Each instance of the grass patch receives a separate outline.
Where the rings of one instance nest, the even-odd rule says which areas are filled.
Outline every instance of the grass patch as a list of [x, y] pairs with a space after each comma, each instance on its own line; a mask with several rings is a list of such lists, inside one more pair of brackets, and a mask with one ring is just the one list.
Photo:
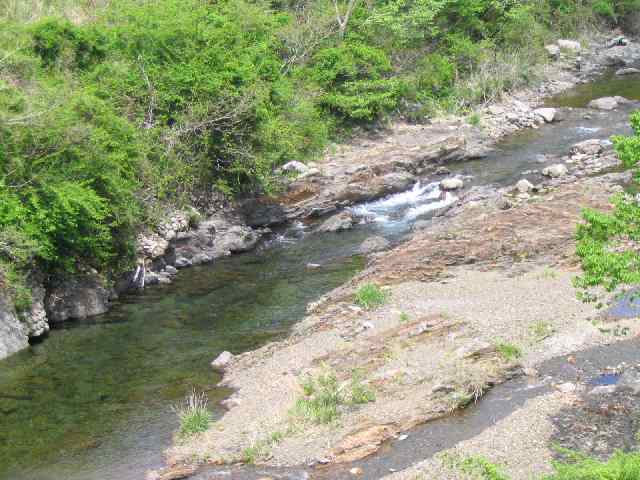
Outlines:
[[375, 401], [375, 393], [363, 381], [363, 372], [354, 369], [350, 382], [340, 386], [335, 372], [327, 371], [315, 377], [307, 376], [301, 384], [304, 396], [296, 401], [291, 413], [295, 417], [317, 424], [328, 424], [338, 419], [340, 415], [340, 406], [347, 405], [358, 405]]
[[405, 312], [401, 312], [399, 318], [401, 323], [406, 323], [410, 321], [410, 316]]
[[386, 303], [388, 296], [380, 287], [372, 283], [367, 283], [359, 288], [355, 295], [355, 303], [367, 310], [372, 310], [377, 308]]
[[635, 480], [640, 479], [640, 453], [634, 452], [630, 453], [616, 452], [608, 461], [601, 461], [578, 453], [572, 452], [567, 461], [554, 463], [555, 473], [545, 477], [544, 480]]
[[522, 355], [520, 348], [515, 345], [505, 342], [501, 342], [496, 345], [496, 349], [503, 359], [507, 361], [513, 361], [521, 357]]
[[207, 430], [212, 419], [211, 414], [207, 408], [208, 402], [208, 398], [206, 392], [197, 392], [195, 386], [182, 403], [174, 406], [173, 409], [180, 421], [179, 436], [183, 438], [191, 436], [197, 433], [203, 432]]

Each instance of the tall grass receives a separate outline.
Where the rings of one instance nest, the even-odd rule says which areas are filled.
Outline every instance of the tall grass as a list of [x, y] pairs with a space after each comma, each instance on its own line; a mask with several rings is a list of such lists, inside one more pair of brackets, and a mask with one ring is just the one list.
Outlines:
[[171, 407], [180, 420], [179, 437], [187, 437], [197, 433], [206, 431], [211, 421], [211, 414], [207, 408], [208, 402], [208, 398], [206, 392], [198, 392], [194, 387], [181, 404]]

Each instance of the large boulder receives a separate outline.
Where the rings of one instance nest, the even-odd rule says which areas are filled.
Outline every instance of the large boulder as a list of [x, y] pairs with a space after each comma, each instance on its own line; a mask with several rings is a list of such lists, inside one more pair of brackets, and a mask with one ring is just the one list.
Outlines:
[[17, 316], [13, 303], [5, 291], [1, 291], [5, 288], [3, 284], [0, 293], [0, 360], [28, 346], [28, 336], [22, 323]]
[[554, 108], [540, 108], [533, 111], [534, 114], [540, 117], [547, 123], [552, 123], [556, 117], [556, 112], [558, 111]]
[[560, 49], [570, 51], [576, 53], [581, 51], [581, 46], [580, 42], [573, 40], [563, 39], [557, 40], [557, 44]]
[[640, 69], [630, 67], [628, 68], [623, 68], [616, 71], [616, 75], [622, 76], [640, 74]]
[[534, 189], [534, 185], [526, 179], [522, 179], [517, 182], [515, 187], [518, 192], [521, 193], [527, 193]]
[[555, 164], [550, 166], [543, 169], [542, 174], [549, 177], [554, 178], [562, 177], [568, 173], [567, 167], [563, 164]]
[[461, 189], [464, 185], [464, 181], [460, 178], [456, 177], [444, 178], [440, 183], [440, 189], [447, 191]]
[[590, 108], [607, 111], [613, 110], [617, 108], [620, 104], [628, 102], [625, 98], [621, 97], [604, 97], [589, 101], [588, 107]]
[[74, 319], [81, 319], [105, 313], [108, 309], [113, 293], [107, 286], [105, 281], [96, 273], [87, 273], [60, 280], [48, 290], [44, 302], [47, 315], [50, 323], [58, 323]]
[[283, 172], [298, 174], [303, 174], [308, 172], [309, 168], [304, 163], [297, 161], [291, 161], [280, 167]]
[[597, 155], [603, 152], [604, 149], [602, 143], [599, 139], [591, 139], [578, 143], [572, 146], [570, 150], [570, 155]]
[[549, 44], [544, 47], [547, 52], [551, 58], [555, 60], [559, 59], [560, 55], [560, 48], [558, 45], [554, 44]]
[[18, 316], [25, 328], [26, 334], [30, 337], [37, 337], [42, 335], [49, 331], [49, 325], [44, 303], [46, 292], [41, 282], [32, 282], [30, 286], [32, 301], [31, 305], [28, 309], [18, 312]]
[[217, 241], [222, 249], [227, 250], [233, 253], [248, 251], [254, 248], [261, 236], [254, 230], [248, 227], [240, 225], [236, 225], [229, 228], [227, 231], [223, 232], [218, 236]]
[[333, 216], [326, 220], [316, 229], [320, 232], [336, 232], [349, 229], [353, 227], [354, 222], [353, 217], [351, 213], [347, 211], [343, 211]]
[[233, 359], [233, 354], [228, 351], [224, 351], [218, 355], [211, 363], [212, 368], [219, 371], [224, 371], [228, 366]]

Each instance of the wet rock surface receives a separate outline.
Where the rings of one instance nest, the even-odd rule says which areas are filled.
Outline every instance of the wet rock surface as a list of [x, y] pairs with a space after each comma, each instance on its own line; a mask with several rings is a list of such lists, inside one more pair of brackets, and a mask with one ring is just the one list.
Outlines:
[[60, 280], [48, 289], [44, 303], [49, 323], [55, 323], [86, 318], [104, 313], [109, 309], [109, 303], [115, 294], [107, 285], [105, 280], [96, 273], [87, 273], [82, 275]]

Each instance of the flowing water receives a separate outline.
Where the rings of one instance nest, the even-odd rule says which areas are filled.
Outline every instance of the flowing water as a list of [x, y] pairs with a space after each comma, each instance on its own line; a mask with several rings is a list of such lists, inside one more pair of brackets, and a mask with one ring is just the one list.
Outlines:
[[[178, 423], [170, 408], [193, 386], [208, 392], [215, 414], [222, 413], [215, 403], [230, 393], [215, 386], [219, 379], [208, 364], [221, 351], [243, 352], [287, 334], [291, 325], [303, 317], [307, 304], [348, 279], [364, 266], [357, 249], [363, 240], [373, 235], [381, 235], [395, 243], [403, 239], [417, 220], [429, 219], [437, 209], [457, 200], [452, 194], [442, 195], [433, 179], [424, 179], [410, 191], [354, 208], [354, 213], [364, 220], [356, 229], [338, 234], [316, 234], [297, 224], [273, 236], [254, 252], [223, 259], [213, 264], [181, 271], [173, 285], [151, 288], [140, 294], [124, 296], [108, 314], [53, 330], [46, 339], [0, 363], [0, 479], [25, 480], [125, 480], [141, 478], [147, 468], [157, 467]], [[602, 81], [583, 86], [552, 102], [567, 107], [565, 122], [519, 133], [502, 142], [487, 159], [450, 165], [451, 171], [472, 176], [471, 185], [507, 185], [523, 177], [521, 172], [542, 169], [539, 154], [564, 154], [573, 143], [590, 138], [607, 138], [613, 134], [628, 133], [627, 118], [632, 106], [611, 113], [591, 112], [588, 120], [582, 108], [590, 99], [611, 88], [607, 76]], [[616, 81], [616, 93], [640, 100], [640, 77], [629, 77]], [[442, 445], [451, 443], [458, 435], [453, 424], [442, 427]], [[379, 468], [371, 468], [371, 479], [391, 467], [390, 456], [381, 455]], [[460, 435], [467, 435], [476, 427], [461, 419]], [[322, 268], [308, 270], [307, 263], [318, 263]], [[253, 478], [257, 472], [252, 471], [238, 478]], [[539, 174], [532, 171], [526, 177], [533, 179]], [[483, 404], [492, 405], [490, 396]]]

